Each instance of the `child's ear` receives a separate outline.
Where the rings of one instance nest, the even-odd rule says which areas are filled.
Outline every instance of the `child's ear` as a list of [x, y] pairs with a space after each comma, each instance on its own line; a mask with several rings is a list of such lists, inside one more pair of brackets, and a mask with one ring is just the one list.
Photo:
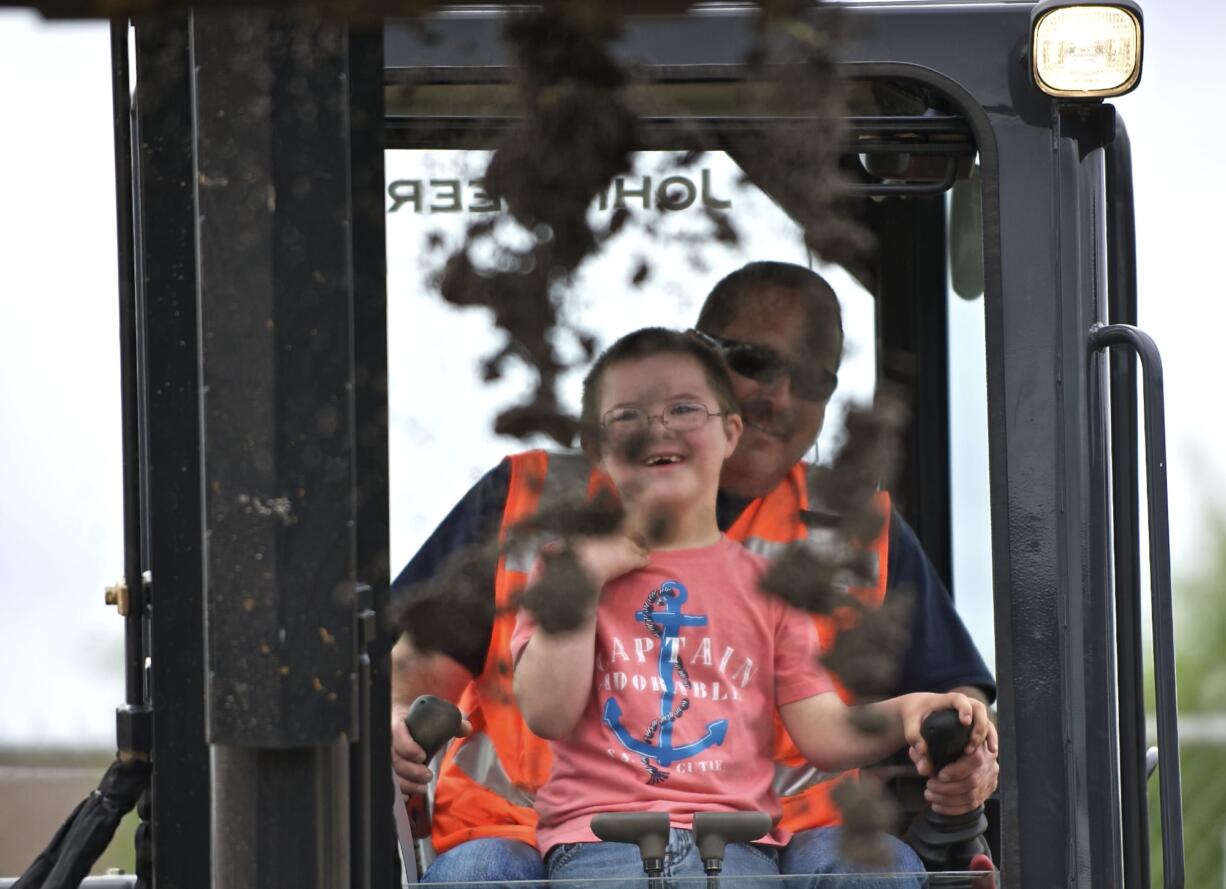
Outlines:
[[735, 450], [743, 431], [743, 422], [741, 416], [735, 413], [727, 413], [724, 418], [724, 427], [728, 443], [725, 452], [725, 459], [731, 457]]

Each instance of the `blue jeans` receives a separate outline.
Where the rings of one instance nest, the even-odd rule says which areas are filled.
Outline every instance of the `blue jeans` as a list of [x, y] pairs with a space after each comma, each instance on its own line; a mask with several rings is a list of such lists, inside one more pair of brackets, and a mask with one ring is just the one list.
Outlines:
[[[805, 875], [856, 874], [859, 869], [849, 864], [843, 857], [839, 847], [841, 827], [826, 827], [797, 832], [780, 855], [780, 872], [786, 875]], [[922, 862], [912, 848], [893, 835], [885, 835], [882, 840], [889, 843], [893, 861], [889, 869], [891, 875], [862, 874], [831, 879], [814, 879], [810, 881], [789, 880], [787, 889], [922, 889], [927, 883]]]
[[541, 881], [545, 879], [545, 869], [538, 851], [530, 844], [501, 838], [479, 838], [462, 843], [439, 855], [420, 878], [422, 883], [457, 883], [470, 882], [499, 883], [509, 881]]
[[[554, 846], [546, 857], [546, 869], [551, 880], [624, 880], [624, 883], [601, 882], [600, 889], [613, 889], [624, 885], [628, 889], [644, 889], [644, 870], [638, 846], [633, 844], [605, 842], [585, 842]], [[780, 873], [777, 847], [747, 843], [729, 844], [725, 852], [723, 874], [730, 876], [776, 876]], [[664, 877], [688, 877], [687, 886], [699, 886], [705, 872], [690, 830], [673, 828], [665, 851]]]
[[[626, 879], [626, 886], [641, 889], [644, 885], [641, 857], [636, 845], [615, 843], [577, 843], [553, 847], [543, 864], [537, 850], [525, 843], [497, 838], [482, 838], [463, 843], [440, 855], [429, 867], [420, 882], [429, 883], [544, 881], [547, 869], [549, 879]], [[723, 873], [730, 876], [851, 874], [855, 870], [841, 857], [839, 828], [819, 828], [797, 833], [781, 852], [774, 847], [755, 844], [733, 844], [727, 848]], [[895, 837], [887, 836], [894, 854], [894, 869], [912, 876], [842, 876], [835, 879], [788, 880], [786, 889], [914, 889], [926, 886], [922, 864], [912, 849]], [[704, 872], [690, 831], [673, 829], [665, 854], [665, 876], [701, 877]], [[689, 885], [701, 885], [694, 879]]]

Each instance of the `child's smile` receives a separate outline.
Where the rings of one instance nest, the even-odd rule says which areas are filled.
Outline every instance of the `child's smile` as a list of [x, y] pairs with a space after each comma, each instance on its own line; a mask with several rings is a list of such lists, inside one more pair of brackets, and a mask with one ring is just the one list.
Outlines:
[[601, 383], [601, 462], [620, 492], [632, 521], [644, 526], [665, 517], [681, 538], [719, 536], [714, 520], [714, 506], [723, 460], [733, 451], [741, 428], [739, 417], [724, 414], [699, 362], [687, 355], [666, 353], [617, 362], [608, 368]]

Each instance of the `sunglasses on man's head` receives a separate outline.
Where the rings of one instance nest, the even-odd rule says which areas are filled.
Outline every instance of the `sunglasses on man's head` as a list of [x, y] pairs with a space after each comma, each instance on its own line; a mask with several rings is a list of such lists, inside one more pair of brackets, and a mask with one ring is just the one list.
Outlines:
[[731, 370], [740, 375], [759, 383], [768, 384], [783, 374], [789, 374], [792, 392], [799, 398], [820, 403], [828, 400], [837, 386], [837, 375], [829, 370], [812, 365], [789, 361], [770, 348], [765, 346], [721, 337], [693, 328], [690, 332], [704, 343], [720, 353]]

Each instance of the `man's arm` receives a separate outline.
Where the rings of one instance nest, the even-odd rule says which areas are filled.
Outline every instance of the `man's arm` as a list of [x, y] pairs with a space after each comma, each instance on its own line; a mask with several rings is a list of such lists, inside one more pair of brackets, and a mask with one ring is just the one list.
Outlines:
[[[914, 597], [914, 621], [910, 646], [901, 663], [899, 693], [918, 691], [956, 691], [989, 705], [995, 696], [995, 682], [974, 645], [944, 586], [913, 531], [897, 512], [892, 512], [890, 520], [887, 596], [894, 590], [904, 590]], [[935, 811], [944, 814], [957, 814], [971, 810], [985, 801], [996, 788], [1000, 771], [996, 754], [984, 746], [952, 763], [926, 783], [925, 797]], [[912, 759], [918, 762], [918, 755], [912, 750]]]
[[991, 703], [983, 689], [977, 686], [960, 686], [950, 689], [950, 691], [960, 693], [979, 701], [987, 706]]
[[[441, 607], [454, 609], [469, 605], [467, 615], [453, 615], [471, 631], [432, 640], [440, 646], [427, 654], [416, 650], [406, 634], [393, 647], [391, 662], [391, 704], [392, 766], [402, 794], [422, 793], [431, 776], [424, 763], [424, 753], [412, 739], [402, 721], [412, 701], [422, 694], [431, 694], [456, 703], [466, 685], [482, 670], [492, 624], [494, 590], [490, 587], [488, 608], [472, 607], [475, 603], [450, 600], [431, 602], [429, 598], [447, 594], [445, 590], [432, 589], [432, 583], [454, 556], [497, 536], [507, 494], [510, 466], [505, 460], [471, 487], [392, 583], [392, 598], [406, 615], [415, 603], [427, 611]], [[465, 735], [469, 725], [462, 724]]]
[[[422, 694], [431, 694], [457, 704], [463, 690], [473, 678], [470, 672], [446, 655], [417, 652], [407, 636], [402, 636], [393, 648], [391, 662], [392, 695], [391, 718], [392, 762], [397, 785], [405, 796], [424, 792], [432, 776], [425, 763], [425, 753], [413, 739], [404, 723], [404, 718], [413, 701]], [[461, 735], [468, 735], [472, 728], [465, 720], [461, 728]]]
[[893, 693], [964, 691], [973, 690], [976, 698], [990, 704], [995, 698], [996, 684], [955, 607], [952, 599], [914, 532], [897, 511], [891, 511], [889, 531], [889, 552], [886, 597], [902, 595], [912, 598], [912, 621], [910, 639], [900, 665], [899, 684]]

